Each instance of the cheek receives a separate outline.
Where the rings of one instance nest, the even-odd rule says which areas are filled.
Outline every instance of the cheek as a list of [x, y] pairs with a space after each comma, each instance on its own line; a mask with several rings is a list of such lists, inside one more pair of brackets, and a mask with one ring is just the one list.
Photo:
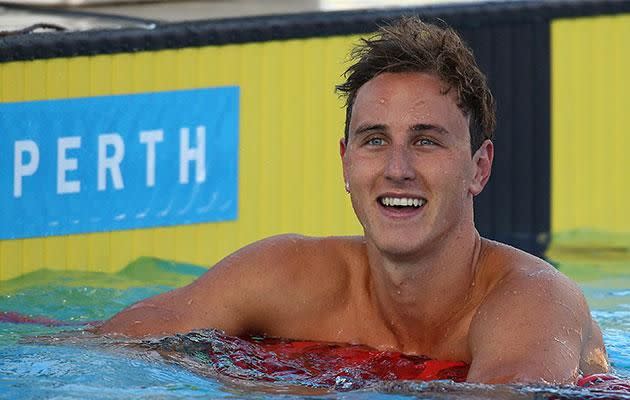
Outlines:
[[345, 175], [350, 181], [361, 182], [367, 182], [377, 176], [380, 169], [378, 161], [373, 158], [367, 157], [363, 157], [360, 155], [355, 154], [344, 160], [344, 171]]
[[451, 168], [441, 168], [438, 172], [440, 175], [437, 180], [439, 185], [450, 191], [450, 192], [459, 193], [463, 196], [467, 195], [472, 179], [472, 174], [470, 168], [470, 161], [454, 159], [447, 164], [451, 166]]

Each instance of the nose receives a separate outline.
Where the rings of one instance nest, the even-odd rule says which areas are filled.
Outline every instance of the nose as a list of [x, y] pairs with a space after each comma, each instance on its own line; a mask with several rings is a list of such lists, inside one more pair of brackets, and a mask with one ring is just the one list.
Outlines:
[[390, 180], [395, 181], [415, 180], [415, 171], [413, 167], [411, 150], [403, 145], [398, 145], [396, 146], [392, 146], [389, 156], [386, 162], [385, 171], [385, 177]]

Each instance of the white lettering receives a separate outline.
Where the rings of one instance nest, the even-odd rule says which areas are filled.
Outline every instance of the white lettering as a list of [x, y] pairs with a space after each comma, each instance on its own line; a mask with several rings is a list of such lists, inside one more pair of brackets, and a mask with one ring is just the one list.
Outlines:
[[[125, 151], [125, 146], [121, 136], [115, 133], [99, 135], [98, 140], [98, 161], [97, 166], [98, 170], [97, 183], [97, 187], [98, 191], [104, 191], [107, 187], [107, 171], [109, 171], [111, 176], [114, 188], [117, 190], [123, 189], [124, 185], [120, 169], [120, 164], [124, 157]], [[111, 157], [107, 157], [107, 148], [111, 146], [115, 150]]]
[[66, 180], [66, 172], [77, 170], [78, 166], [78, 160], [75, 158], [66, 158], [66, 150], [71, 149], [77, 149], [81, 147], [81, 137], [77, 136], [72, 137], [62, 137], [57, 140], [57, 194], [76, 193], [80, 192], [80, 181], [70, 181]]
[[180, 161], [179, 182], [183, 184], [188, 183], [189, 179], [189, 163], [194, 160], [196, 169], [195, 180], [197, 183], [204, 182], [206, 178], [205, 155], [205, 126], [198, 126], [196, 129], [196, 148], [190, 148], [189, 143], [189, 128], [180, 128]]
[[[122, 172], [123, 164], [126, 154], [126, 140], [117, 132], [97, 135], [96, 159], [96, 189], [101, 192], [108, 189], [121, 190], [126, 189]], [[85, 183], [85, 174], [79, 174], [79, 158], [82, 165], [87, 161], [82, 158], [95, 154], [91, 151], [82, 152], [82, 136], [57, 137], [57, 151], [56, 166], [49, 166], [56, 169], [56, 191], [57, 195], [80, 193]], [[191, 180], [196, 183], [204, 183], [207, 178], [206, 153], [206, 126], [200, 125], [194, 128], [184, 127], [179, 128], [179, 184], [188, 184]], [[24, 186], [29, 177], [37, 174], [42, 161], [40, 145], [34, 140], [24, 139], [14, 141], [13, 190], [13, 197], [19, 198], [24, 196]], [[158, 144], [166, 141], [165, 129], [152, 129], [150, 130], [140, 130], [138, 138], [140, 144], [145, 146], [146, 163], [145, 184], [147, 188], [155, 187], [157, 183], [158, 155]], [[171, 160], [173, 155], [170, 151], [167, 160]], [[191, 129], [196, 131], [191, 139]], [[134, 168], [138, 163], [132, 163]], [[189, 175], [194, 173], [194, 178]]]
[[[32, 176], [37, 171], [39, 164], [39, 149], [36, 143], [31, 140], [23, 140], [14, 142], [14, 197], [18, 198], [22, 196], [22, 178], [26, 176]], [[26, 164], [23, 163], [24, 159], [24, 153], [29, 153], [29, 162]]]
[[156, 148], [156, 143], [163, 141], [163, 130], [151, 130], [147, 131], [140, 131], [140, 142], [147, 145], [146, 162], [146, 187], [153, 187], [155, 184], [155, 170]]

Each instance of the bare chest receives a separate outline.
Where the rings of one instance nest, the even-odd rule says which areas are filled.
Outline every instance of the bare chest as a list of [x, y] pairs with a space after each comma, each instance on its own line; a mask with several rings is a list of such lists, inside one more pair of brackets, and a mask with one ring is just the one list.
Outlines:
[[360, 311], [350, 307], [346, 307], [325, 314], [315, 321], [306, 321], [293, 327], [289, 337], [308, 340], [341, 343], [360, 344], [386, 351], [396, 351], [408, 354], [427, 356], [433, 359], [471, 362], [471, 355], [468, 338], [471, 316], [466, 316], [450, 324], [428, 330], [407, 332], [402, 334], [391, 327], [389, 323], [380, 316], [364, 308]]

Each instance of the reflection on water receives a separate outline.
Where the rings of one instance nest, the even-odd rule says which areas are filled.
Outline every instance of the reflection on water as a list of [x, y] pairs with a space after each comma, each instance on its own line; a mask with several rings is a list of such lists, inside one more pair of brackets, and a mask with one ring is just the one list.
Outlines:
[[[247, 339], [233, 338], [214, 329], [152, 340], [132, 339], [96, 336], [84, 331], [62, 332], [57, 334], [23, 338], [20, 342], [21, 351], [7, 358], [1, 372], [5, 378], [0, 378], [1, 383], [17, 378], [48, 383], [53, 385], [45, 391], [24, 385], [23, 389], [39, 397], [43, 394], [66, 397], [127, 398], [185, 398], [210, 396], [214, 398], [253, 396], [257, 398], [271, 398], [308, 395], [321, 398], [355, 398], [480, 399], [630, 399], [630, 392], [603, 386], [587, 389], [570, 386], [563, 387], [467, 384], [446, 380], [422, 382], [416, 381], [382, 379], [383, 371], [378, 368], [389, 365], [391, 372], [399, 368], [404, 372], [409, 372], [408, 364], [392, 353], [376, 359], [376, 364], [354, 365], [352, 369], [344, 371], [339, 361], [346, 362], [348, 357], [372, 350], [358, 346], [347, 346], [301, 342], [296, 346], [285, 340], [255, 338]], [[456, 367], [438, 370], [459, 381], [466, 370]], [[406, 360], [420, 365], [427, 360], [420, 357], [411, 357]], [[298, 358], [298, 349], [308, 350]], [[362, 362], [371, 357], [360, 357]]]
[[[630, 392], [611, 391], [605, 385], [590, 390], [574, 387], [544, 387], [497, 385], [473, 385], [444, 380], [428, 382], [403, 380], [434, 373], [436, 378], [460, 380], [466, 369], [458, 364], [428, 366], [426, 359], [391, 353], [380, 354], [364, 347], [255, 338], [243, 339], [229, 337], [212, 330], [154, 340], [131, 340], [93, 336], [77, 327], [28, 324], [0, 323], [0, 398], [148, 398], [272, 398], [314, 395], [318, 398], [375, 398], [464, 399], [623, 398], [630, 399]], [[81, 322], [105, 319], [133, 302], [168, 289], [189, 282], [201, 273], [204, 269], [143, 258], [118, 274], [41, 272], [4, 284], [0, 289], [0, 311], [11, 311], [68, 321]], [[603, 328], [605, 340], [616, 375], [630, 379], [630, 276], [613, 277], [581, 281], [595, 317]]]

